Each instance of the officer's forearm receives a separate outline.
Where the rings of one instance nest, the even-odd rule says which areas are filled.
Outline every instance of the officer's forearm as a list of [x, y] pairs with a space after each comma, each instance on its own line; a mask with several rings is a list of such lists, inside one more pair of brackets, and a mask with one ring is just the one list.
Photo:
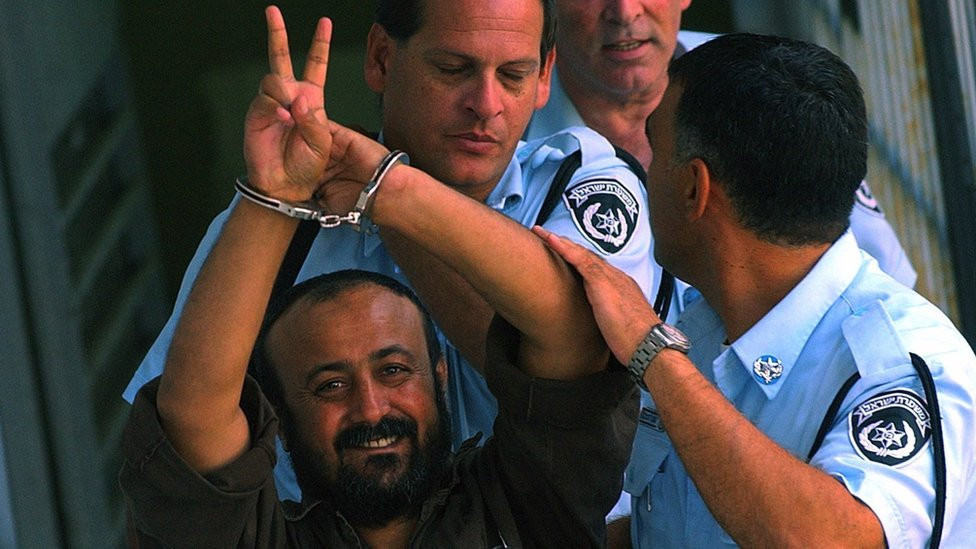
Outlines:
[[380, 232], [384, 244], [396, 263], [407, 276], [413, 288], [419, 295], [446, 336], [472, 366], [483, 372], [485, 363], [486, 335], [494, 310], [472, 286], [454, 270], [442, 261], [391, 228]]
[[[604, 368], [608, 355], [579, 282], [565, 263], [551, 252], [526, 228], [485, 206], [450, 189], [419, 170], [400, 166], [392, 170], [377, 193], [371, 212], [372, 219], [383, 228], [388, 227], [429, 252], [458, 273], [499, 313], [523, 334], [520, 351], [520, 364], [531, 375], [554, 378], [575, 378]], [[456, 290], [448, 283], [442, 291]]]
[[644, 376], [664, 425], [684, 466], [711, 512], [722, 526], [740, 545], [770, 547], [815, 546], [884, 547], [885, 539], [879, 520], [868, 507], [854, 498], [842, 484], [823, 472], [798, 460], [766, 436], [735, 409], [729, 401], [703, 376], [685, 355], [666, 348], [651, 362]]

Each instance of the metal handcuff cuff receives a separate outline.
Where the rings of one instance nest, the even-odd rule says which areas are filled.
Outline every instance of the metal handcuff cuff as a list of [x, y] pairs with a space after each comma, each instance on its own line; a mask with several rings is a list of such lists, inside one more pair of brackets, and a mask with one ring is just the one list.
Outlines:
[[385, 156], [360, 194], [353, 210], [344, 215], [330, 214], [318, 208], [318, 204], [313, 199], [298, 203], [290, 203], [263, 195], [250, 186], [245, 176], [235, 180], [235, 188], [244, 197], [257, 204], [296, 219], [317, 221], [323, 228], [333, 228], [345, 223], [352, 225], [357, 232], [362, 230], [362, 221], [365, 217], [372, 198], [386, 174], [399, 162], [405, 165], [409, 165], [409, 156], [404, 151], [394, 150]]

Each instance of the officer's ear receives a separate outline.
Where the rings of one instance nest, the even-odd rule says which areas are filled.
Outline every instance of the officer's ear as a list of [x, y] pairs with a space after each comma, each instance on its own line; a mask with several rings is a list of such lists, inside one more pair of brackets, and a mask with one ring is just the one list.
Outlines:
[[549, 98], [551, 89], [551, 80], [552, 68], [554, 67], [556, 58], [556, 49], [554, 46], [541, 61], [542, 63], [537, 87], [536, 100], [534, 106], [536, 110], [540, 109], [545, 106]]
[[696, 221], [704, 215], [712, 196], [714, 182], [708, 165], [701, 159], [696, 157], [690, 160], [686, 168], [688, 176], [684, 181], [684, 193], [683, 200], [686, 218], [690, 221]]
[[382, 94], [384, 91], [393, 55], [397, 46], [394, 40], [381, 25], [374, 23], [368, 34], [366, 56], [364, 66], [364, 75], [367, 84], [372, 91]]

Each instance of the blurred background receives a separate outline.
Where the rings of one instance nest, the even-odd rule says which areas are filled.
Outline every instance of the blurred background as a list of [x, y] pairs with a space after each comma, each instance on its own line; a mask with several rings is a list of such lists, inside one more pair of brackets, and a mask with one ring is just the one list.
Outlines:
[[[243, 116], [266, 66], [263, 2], [219, 0], [201, 2], [144, 2], [4, 0], [0, 3], [0, 413], [0, 547], [114, 547], [123, 545], [124, 504], [116, 482], [121, 434], [128, 408], [119, 395], [167, 317], [184, 269], [211, 218], [231, 200], [233, 178], [244, 172], [241, 148]], [[943, 309], [976, 344], [976, 92], [976, 11], [971, 0], [695, 0], [685, 16], [683, 28], [718, 33], [742, 30], [790, 35], [823, 44], [845, 58], [859, 74], [869, 102], [871, 148], [868, 182], [919, 272], [918, 290]], [[372, 19], [373, 2], [348, 0], [290, 1], [279, 2], [288, 23], [293, 55], [301, 60], [318, 16], [329, 15], [336, 21], [326, 98], [329, 112], [337, 121], [379, 129], [378, 102], [362, 79], [363, 44]]]

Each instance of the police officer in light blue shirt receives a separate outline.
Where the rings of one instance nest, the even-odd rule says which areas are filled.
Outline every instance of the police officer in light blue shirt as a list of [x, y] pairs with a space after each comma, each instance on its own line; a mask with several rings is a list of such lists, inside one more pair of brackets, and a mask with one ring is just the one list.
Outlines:
[[[651, 240], [643, 184], [607, 141], [591, 130], [581, 128], [527, 143], [518, 140], [533, 109], [545, 103], [552, 60], [551, 45], [536, 37], [530, 49], [519, 40], [506, 40], [502, 47], [492, 30], [506, 36], [546, 36], [542, 29], [553, 24], [548, 2], [524, 0], [533, 15], [528, 18], [496, 13], [502, 7], [484, 3], [471, 8], [484, 11], [482, 18], [476, 13], [451, 32], [428, 24], [413, 28], [395, 0], [378, 2], [378, 24], [370, 31], [366, 68], [367, 82], [384, 97], [384, 144], [409, 152], [411, 164], [525, 226], [535, 224], [556, 173], [570, 154], [580, 153], [580, 167], [570, 173], [564, 190], [554, 196], [553, 207], [543, 224], [595, 251], [644, 282], [648, 297], [655, 288], [650, 256]], [[297, 280], [340, 269], [355, 268], [384, 273], [417, 288], [417, 279], [394, 261], [387, 235], [368, 226], [361, 233], [344, 224], [318, 232]], [[479, 432], [489, 436], [497, 407], [481, 376], [442, 333], [449, 369], [447, 399], [452, 410], [455, 446]], [[162, 371], [174, 329], [192, 284], [228, 217], [226, 211], [215, 218], [188, 267], [172, 315], [123, 394], [130, 402], [139, 388]], [[286, 459], [279, 459], [276, 478], [282, 499], [301, 499]], [[420, 269], [421, 281], [452, 297], [455, 289], [432, 264], [429, 270]], [[467, 311], [449, 311], [446, 317], [432, 304], [431, 313], [448, 334], [458, 326], [453, 320]], [[418, 10], [444, 9], [448, 0], [427, 0]], [[492, 226], [471, 226], [471, 239], [492, 230]], [[411, 253], [410, 243], [398, 242], [402, 254], [415, 257], [423, 254]], [[481, 29], [489, 19], [506, 26]], [[429, 287], [416, 289], [423, 298]], [[525, 253], [514, 245], [509, 253]]]
[[[789, 294], [743, 335], [727, 346], [723, 321], [704, 299], [690, 304], [676, 325], [693, 343], [689, 356], [703, 374], [754, 425], [786, 451], [839, 480], [850, 493], [870, 508], [882, 524], [889, 547], [923, 547], [931, 530], [930, 511], [934, 478], [930, 417], [922, 384], [909, 358], [909, 352], [924, 356], [937, 382], [946, 440], [957, 439], [947, 464], [949, 493], [947, 518], [954, 526], [946, 532], [947, 539], [963, 539], [966, 524], [976, 520], [971, 503], [973, 446], [972, 416], [975, 362], [971, 351], [942, 312], [882, 273], [874, 260], [859, 250], [849, 231], [824, 254], [811, 272]], [[709, 511], [651, 406], [643, 410], [637, 436], [653, 447], [634, 453], [625, 486], [634, 499], [632, 525], [638, 546], [708, 546], [734, 542]], [[823, 424], [829, 429], [815, 453], [809, 456]], [[834, 398], [841, 404], [835, 413], [827, 415]], [[843, 394], [840, 389], [853, 375], [856, 380]]]
[[[671, 59], [678, 57], [718, 35], [679, 29], [682, 13], [690, 4], [689, 0], [622, 2], [596, 2], [577, 0], [557, 0], [557, 12], [560, 20], [556, 40], [559, 53], [553, 72], [550, 97], [545, 106], [534, 113], [525, 134], [526, 139], [538, 138], [570, 127], [587, 125], [630, 153], [646, 166], [650, 162], [651, 148], [644, 135], [644, 121], [659, 101], [667, 81], [666, 68]], [[877, 259], [883, 270], [907, 286], [914, 287], [916, 274], [894, 231], [871, 194], [866, 182], [862, 182], [856, 194], [857, 202], [850, 215], [851, 227], [861, 247]], [[674, 321], [684, 306], [684, 297], [698, 295], [683, 280], [676, 280], [667, 320]], [[625, 492], [609, 519], [629, 514], [630, 502]], [[661, 267], [655, 263], [655, 281], [661, 278]], [[649, 402], [646, 394], [642, 394], [645, 404]]]
[[671, 85], [648, 123], [648, 137], [656, 153], [649, 171], [648, 191], [657, 260], [700, 291], [673, 325], [661, 322], [626, 275], [570, 241], [539, 231], [549, 244], [580, 271], [602, 333], [617, 356], [648, 391], [653, 401], [643, 409], [624, 488], [632, 494], [631, 543], [638, 547], [796, 546], [967, 547], [976, 534], [976, 355], [942, 311], [880, 270], [875, 259], [860, 250], [848, 227], [853, 196], [866, 170], [866, 114], [857, 78], [841, 59], [819, 46], [785, 38], [733, 34], [719, 37], [680, 58], [670, 67]]

